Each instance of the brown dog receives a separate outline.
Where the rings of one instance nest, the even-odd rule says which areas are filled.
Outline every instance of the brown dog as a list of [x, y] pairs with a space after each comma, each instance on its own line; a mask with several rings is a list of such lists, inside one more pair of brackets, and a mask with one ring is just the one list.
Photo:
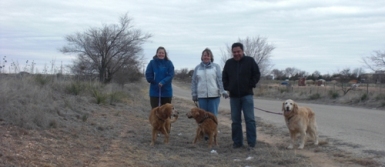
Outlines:
[[[178, 114], [179, 114], [174, 108], [172, 104], [168, 103], [165, 104], [159, 107], [152, 109], [149, 118], [149, 120], [152, 126], [152, 141], [150, 145], [153, 146], [156, 140], [157, 136], [159, 132], [165, 135], [164, 143], [166, 143], [167, 144], [169, 140], [169, 136], [171, 128], [171, 123], [174, 123], [178, 118]], [[175, 117], [173, 118], [175, 119], [171, 120], [171, 116]]]
[[315, 118], [315, 114], [310, 108], [306, 107], [299, 107], [293, 100], [289, 99], [282, 103], [282, 111], [284, 112], [284, 116], [286, 124], [289, 130], [291, 138], [291, 142], [287, 148], [292, 149], [296, 139], [296, 135], [300, 133], [300, 144], [298, 148], [299, 149], [303, 149], [305, 144], [306, 134], [308, 134], [312, 137], [314, 138], [314, 144], [318, 146], [318, 140], [317, 127]]
[[185, 115], [189, 118], [194, 118], [196, 121], [198, 125], [195, 138], [193, 142], [194, 145], [195, 143], [206, 135], [209, 137], [209, 146], [207, 147], [211, 148], [213, 143], [217, 146], [218, 146], [217, 140], [216, 138], [218, 133], [217, 128], [218, 122], [216, 116], [209, 112], [203, 110], [199, 108], [195, 107], [190, 110], [191, 111]]

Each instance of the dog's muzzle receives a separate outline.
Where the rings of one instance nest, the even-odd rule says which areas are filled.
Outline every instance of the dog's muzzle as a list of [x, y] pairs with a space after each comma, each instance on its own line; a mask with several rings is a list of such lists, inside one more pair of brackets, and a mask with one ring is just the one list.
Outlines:
[[285, 110], [285, 112], [290, 112], [290, 107], [286, 107]]

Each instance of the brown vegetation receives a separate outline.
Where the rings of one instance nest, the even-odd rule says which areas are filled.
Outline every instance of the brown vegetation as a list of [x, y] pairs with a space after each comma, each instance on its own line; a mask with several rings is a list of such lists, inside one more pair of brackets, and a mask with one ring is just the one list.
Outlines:
[[248, 152], [246, 148], [232, 149], [229, 111], [220, 111], [218, 119], [220, 132], [217, 139], [223, 144], [213, 148], [215, 152], [207, 148], [207, 143], [201, 142], [196, 145], [191, 144], [195, 135], [196, 123], [183, 116], [194, 106], [192, 102], [176, 98], [173, 99], [173, 104], [180, 113], [178, 121], [172, 125], [169, 145], [157, 144], [153, 147], [148, 146], [151, 141], [151, 126], [148, 122], [149, 113], [151, 108], [149, 104], [147, 87], [147, 83], [133, 83], [127, 84], [123, 87], [113, 84], [104, 85], [92, 82], [78, 82], [66, 77], [59, 79], [55, 77], [43, 76], [9, 77], [0, 76], [0, 166], [43, 166], [47, 167], [62, 166], [322, 166], [326, 165], [333, 166], [379, 166], [376, 162], [366, 158], [361, 158], [329, 147], [326, 141], [317, 146], [307, 145], [305, 150], [287, 150], [282, 140], [286, 140], [286, 133], [258, 119], [258, 142], [256, 152]]

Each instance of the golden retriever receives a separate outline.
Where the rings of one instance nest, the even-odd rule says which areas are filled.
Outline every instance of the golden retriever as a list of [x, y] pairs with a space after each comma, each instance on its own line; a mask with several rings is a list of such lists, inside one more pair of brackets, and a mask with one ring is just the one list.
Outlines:
[[194, 144], [206, 135], [209, 137], [209, 146], [207, 147], [211, 148], [214, 143], [217, 147], [218, 146], [217, 139], [218, 130], [217, 129], [218, 123], [217, 119], [215, 115], [202, 109], [195, 107], [190, 110], [191, 111], [185, 114], [189, 118], [194, 118], [198, 126], [196, 131], [196, 135], [194, 140], [193, 143]]
[[[158, 133], [161, 133], [165, 135], [164, 142], [166, 144], [167, 144], [169, 140], [169, 136], [171, 128], [171, 123], [174, 123], [178, 118], [178, 114], [179, 114], [174, 108], [172, 104], [168, 103], [165, 104], [159, 107], [157, 107], [151, 110], [151, 112], [149, 116], [149, 120], [152, 126], [152, 140], [150, 145], [153, 146], [157, 138]], [[173, 115], [174, 119], [170, 119]]]
[[301, 107], [296, 104], [293, 100], [289, 99], [282, 103], [282, 109], [286, 124], [289, 130], [291, 139], [291, 142], [287, 148], [292, 149], [294, 144], [296, 140], [297, 134], [300, 134], [300, 143], [298, 149], [303, 149], [305, 144], [306, 134], [309, 134], [314, 140], [314, 145], [318, 145], [318, 138], [317, 127], [315, 117], [315, 113], [310, 108], [306, 107]]

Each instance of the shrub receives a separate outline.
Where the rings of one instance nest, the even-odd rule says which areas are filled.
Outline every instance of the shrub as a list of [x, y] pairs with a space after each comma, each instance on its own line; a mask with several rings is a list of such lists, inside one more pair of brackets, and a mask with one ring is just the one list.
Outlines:
[[333, 99], [335, 99], [339, 97], [339, 93], [331, 90], [329, 92], [329, 96]]
[[37, 74], [35, 78], [35, 80], [38, 84], [42, 86], [46, 85], [49, 81], [49, 78], [46, 76], [41, 75], [43, 74]]
[[383, 94], [379, 94], [375, 97], [376, 101], [383, 100], [385, 99], [385, 95]]
[[310, 101], [311, 100], [315, 100], [321, 98], [321, 95], [318, 93], [316, 93], [309, 96]]
[[95, 88], [91, 89], [91, 94], [95, 99], [97, 104], [103, 104], [101, 103], [105, 104], [107, 100], [108, 96], [108, 95], [103, 93], [99, 90]]
[[361, 101], [365, 101], [368, 100], [368, 96], [365, 92], [361, 97]]
[[70, 94], [77, 95], [79, 95], [82, 90], [84, 90], [85, 86], [79, 82], [74, 82], [70, 84], [71, 85], [66, 86], [66, 92]]

